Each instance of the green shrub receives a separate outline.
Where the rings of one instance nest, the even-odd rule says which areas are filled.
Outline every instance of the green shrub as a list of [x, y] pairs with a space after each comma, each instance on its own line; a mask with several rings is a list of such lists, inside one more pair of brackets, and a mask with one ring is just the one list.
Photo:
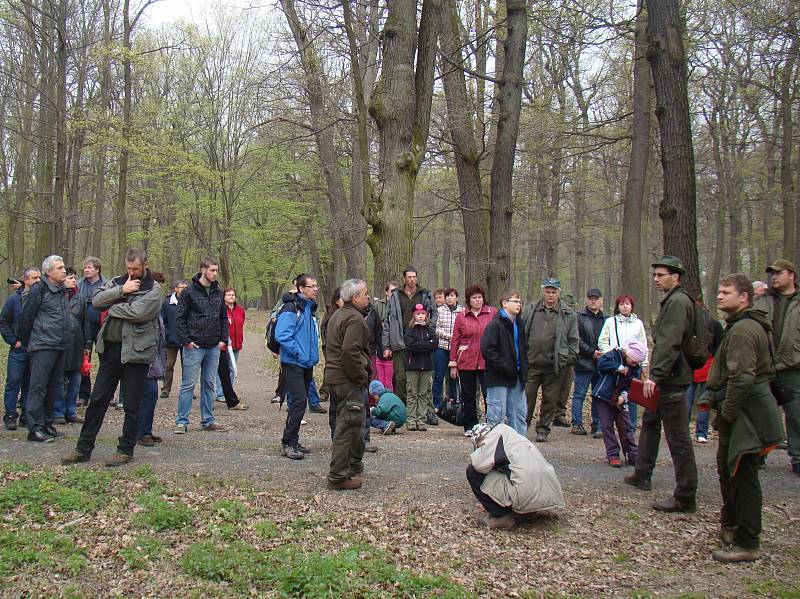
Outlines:
[[133, 524], [139, 527], [151, 528], [157, 531], [176, 530], [184, 527], [194, 520], [194, 515], [191, 509], [180, 501], [168, 502], [159, 495], [153, 492], [148, 492], [139, 496], [137, 501], [143, 510], [134, 515]]

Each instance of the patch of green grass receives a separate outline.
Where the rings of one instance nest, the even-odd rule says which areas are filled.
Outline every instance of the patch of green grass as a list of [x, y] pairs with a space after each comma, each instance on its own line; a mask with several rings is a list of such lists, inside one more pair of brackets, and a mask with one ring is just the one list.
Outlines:
[[296, 531], [313, 529], [325, 524], [328, 520], [328, 518], [323, 516], [301, 516], [288, 523], [289, 528]]
[[637, 521], [641, 519], [640, 515], [638, 513], [634, 512], [628, 512], [626, 515], [627, 520], [632, 521]]
[[628, 554], [622, 553], [621, 554], [617, 554], [613, 556], [613, 560], [614, 562], [619, 564], [624, 563], [630, 560], [630, 556]]
[[72, 468], [67, 471], [64, 480], [64, 485], [74, 489], [92, 495], [98, 495], [105, 492], [111, 482], [115, 477], [114, 472], [94, 470], [83, 468]]
[[264, 520], [257, 523], [254, 528], [259, 537], [264, 540], [274, 539], [280, 536], [281, 532], [276, 523], [270, 520]]
[[0, 489], [0, 512], [4, 512], [21, 507], [25, 513], [25, 517], [38, 522], [46, 521], [45, 513], [50, 510], [56, 510], [61, 512], [76, 511], [88, 511], [94, 504], [96, 500], [77, 489], [61, 484], [48, 473], [38, 473], [25, 478], [13, 481]]
[[23, 463], [11, 462], [5, 462], [0, 465], [0, 476], [6, 476], [10, 474], [29, 472], [31, 470], [31, 466], [27, 464]]
[[55, 570], [75, 576], [88, 563], [85, 555], [77, 549], [69, 538], [51, 531], [31, 531], [24, 529], [18, 529], [13, 532], [7, 531], [0, 531], [0, 576], [10, 574], [22, 567], [30, 565], [43, 567], [51, 571]]
[[212, 506], [212, 511], [215, 516], [220, 519], [227, 522], [239, 522], [246, 517], [249, 510], [243, 503], [233, 500], [223, 499], [215, 502]]
[[132, 522], [136, 526], [142, 528], [150, 528], [157, 531], [176, 530], [184, 527], [194, 520], [194, 514], [188, 506], [179, 501], [169, 502], [158, 494], [151, 491], [141, 494], [137, 500], [142, 510], [133, 516]]
[[765, 580], [750, 584], [747, 588], [748, 592], [758, 595], [780, 599], [800, 599], [800, 587], [796, 586], [787, 586], [773, 580]]
[[133, 545], [124, 548], [120, 550], [120, 555], [130, 569], [143, 569], [147, 568], [165, 552], [166, 544], [161, 540], [153, 537], [143, 536], [138, 536], [135, 540]]
[[635, 589], [631, 591], [631, 599], [650, 599], [653, 597], [652, 593], [644, 589]]
[[260, 552], [243, 541], [235, 541], [227, 545], [219, 545], [209, 540], [193, 544], [180, 561], [181, 567], [189, 575], [212, 581], [229, 583], [244, 593], [255, 587], [259, 591], [276, 591], [282, 595], [315, 598], [338, 596], [360, 596], [371, 594], [411, 597], [435, 596], [453, 599], [472, 596], [466, 588], [443, 576], [418, 575], [391, 563], [384, 554], [367, 545], [352, 546], [335, 553], [325, 553], [317, 551], [305, 551], [296, 545], [288, 545], [266, 552]]

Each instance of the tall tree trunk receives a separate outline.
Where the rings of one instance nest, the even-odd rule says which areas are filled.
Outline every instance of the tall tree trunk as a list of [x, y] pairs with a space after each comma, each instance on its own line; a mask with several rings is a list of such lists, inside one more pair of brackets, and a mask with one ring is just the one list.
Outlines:
[[647, 303], [647, 282], [642, 276], [642, 264], [646, 259], [646, 247], [642, 247], [642, 236], [638, 233], [641, 229], [650, 154], [651, 86], [652, 85], [650, 67], [646, 57], [647, 47], [647, 15], [643, 0], [639, 0], [634, 48], [633, 87], [633, 123], [631, 147], [623, 207], [621, 248], [622, 254], [621, 291], [632, 295], [643, 304]]
[[512, 177], [520, 117], [522, 84], [527, 32], [527, 10], [525, 0], [506, 0], [507, 26], [507, 37], [504, 44], [505, 61], [502, 79], [499, 84], [498, 103], [499, 117], [491, 179], [490, 244], [490, 264], [487, 291], [491, 302], [495, 302], [509, 283], [511, 275], [511, 244], [513, 205]]
[[680, 13], [678, 0], [647, 0], [648, 12], [648, 36], [649, 46], [648, 57], [652, 70], [657, 104], [656, 113], [659, 121], [664, 179], [663, 198], [661, 202], [659, 213], [663, 226], [663, 244], [665, 253], [679, 257], [687, 270], [682, 282], [690, 293], [697, 297], [701, 294], [697, 246], [696, 219], [696, 184], [687, 85], [687, 65], [683, 42], [685, 31], [684, 17]]
[[128, 177], [132, 112], [132, 78], [131, 49], [132, 21], [130, 17], [130, 0], [123, 0], [123, 122], [121, 147], [119, 165], [118, 193], [116, 207], [118, 257], [116, 262], [121, 272], [125, 267], [124, 256], [127, 249], [127, 218], [126, 213], [127, 205]]
[[[798, 35], [795, 17], [790, 22], [789, 30], [794, 32], [794, 34], [781, 75], [781, 88], [780, 92], [781, 102], [782, 138], [780, 161], [781, 200], [783, 207], [783, 223], [784, 229], [783, 242], [784, 246], [783, 253], [784, 258], [797, 260], [800, 255], [797, 239], [798, 220], [797, 216], [794, 180], [792, 169], [793, 134], [794, 124], [792, 117], [792, 104], [794, 97], [793, 88], [793, 82], [798, 50]], [[797, 6], [797, 2], [792, 2], [792, 6]]]
[[369, 110], [379, 130], [379, 168], [378, 183], [363, 213], [372, 230], [367, 239], [375, 261], [377, 281], [387, 281], [398, 276], [412, 255], [414, 193], [417, 176], [424, 158], [429, 130], [438, 29], [438, 0], [423, 0], [420, 24], [417, 29], [417, 3], [413, 0], [396, 0], [388, 3], [382, 38], [383, 60], [381, 75], [372, 94]]
[[43, 11], [41, 17], [39, 52], [39, 111], [36, 135], [36, 199], [35, 203], [36, 223], [36, 239], [34, 261], [38, 262], [52, 252], [53, 243], [52, 234], [53, 147], [54, 143], [54, 113], [53, 106], [55, 78], [52, 71], [52, 54], [53, 26], [51, 17]]
[[[92, 231], [92, 243], [91, 252], [97, 258], [102, 255], [102, 240], [105, 217], [105, 199], [106, 155], [106, 144], [101, 141], [97, 153], [94, 170], [95, 174], [94, 215]], [[108, 114], [110, 106], [111, 66], [110, 56], [111, 40], [111, 0], [103, 0], [103, 47], [100, 80], [100, 105], [101, 114]]]
[[67, 118], [66, 110], [67, 104], [66, 74], [67, 68], [67, 0], [59, 0], [58, 4], [55, 31], [56, 57], [56, 81], [55, 86], [56, 110], [55, 114], [56, 130], [56, 160], [53, 196], [53, 217], [52, 238], [53, 248], [56, 253], [63, 253], [64, 247], [64, 202], [66, 183], [67, 142], [66, 138]]
[[464, 68], [466, 64], [462, 54], [461, 24], [456, 0], [443, 0], [440, 11], [441, 33], [440, 37], [441, 49], [440, 69], [446, 99], [449, 133], [453, 143], [465, 242], [465, 260], [466, 284], [477, 283], [485, 288], [488, 278], [489, 214], [482, 188], [480, 168], [481, 158], [481, 148], [475, 136], [471, 104], [468, 98]]
[[80, 71], [78, 78], [75, 105], [75, 119], [76, 123], [71, 146], [71, 177], [69, 191], [69, 210], [68, 214], [64, 257], [67, 264], [77, 265], [79, 260], [77, 244], [77, 237], [79, 210], [80, 188], [82, 155], [85, 137], [85, 128], [82, 123], [83, 119], [85, 84], [85, 71]]

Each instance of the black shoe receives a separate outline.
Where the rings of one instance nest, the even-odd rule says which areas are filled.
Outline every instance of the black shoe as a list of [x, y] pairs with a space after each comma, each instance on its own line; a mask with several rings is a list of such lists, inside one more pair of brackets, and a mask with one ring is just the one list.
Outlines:
[[67, 422], [66, 418], [62, 417], [58, 418], [56, 418], [53, 420], [53, 424], [59, 425], [63, 425], [67, 424]]
[[327, 410], [320, 406], [319, 405], [309, 408], [309, 411], [313, 413], [323, 414], [327, 414]]
[[800, 476], [800, 463], [793, 463], [791, 466], [792, 473], [798, 476]]
[[536, 436], [535, 441], [538, 443], [542, 443], [547, 442], [548, 437], [546, 434], [542, 433], [538, 433]]
[[652, 504], [653, 509], [663, 512], [670, 513], [674, 513], [678, 512], [683, 513], [694, 513], [697, 509], [696, 502], [692, 501], [682, 501], [678, 500], [673, 497], [670, 497], [666, 499], [657, 501]]
[[43, 443], [48, 443], [54, 441], [54, 437], [42, 431], [36, 430], [28, 433], [27, 440], [29, 441]]
[[439, 422], [437, 417], [434, 412], [430, 411], [428, 411], [426, 417], [426, 424], [432, 426], [438, 426]]
[[652, 490], [652, 484], [650, 480], [642, 479], [634, 474], [624, 476], [624, 482], [639, 489], [644, 491], [648, 491]]
[[4, 420], [4, 426], [5, 430], [12, 431], [17, 431], [17, 416], [13, 414], [8, 416], [4, 417], [3, 422]]
[[64, 437], [65, 433], [57, 430], [56, 428], [51, 425], [46, 425], [45, 430], [46, 434], [50, 435], [51, 437], [56, 438]]
[[554, 419], [552, 425], [558, 427], [566, 428], [570, 428], [572, 424], [563, 417], [559, 417]]
[[84, 423], [84, 419], [77, 416], [74, 416], [67, 419], [67, 422], [71, 424], [82, 424]]
[[309, 454], [313, 451], [311, 449], [305, 446], [303, 446], [299, 441], [297, 444], [297, 449], [298, 449], [304, 454]]
[[572, 434], [578, 435], [585, 436], [588, 434], [582, 424], [577, 424], [572, 426]]

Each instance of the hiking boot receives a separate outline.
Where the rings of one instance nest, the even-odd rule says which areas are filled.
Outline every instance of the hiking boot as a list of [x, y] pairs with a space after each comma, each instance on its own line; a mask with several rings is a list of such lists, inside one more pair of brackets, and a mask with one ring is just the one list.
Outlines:
[[152, 436], [153, 435], [146, 435], [138, 439], [137, 443], [142, 446], [151, 447], [155, 446], [156, 442]]
[[116, 467], [124, 465], [129, 463], [133, 460], [133, 456], [123, 453], [117, 452], [114, 454], [104, 462], [105, 466], [110, 467]]
[[45, 433], [49, 435], [54, 438], [60, 438], [65, 436], [65, 433], [56, 429], [53, 425], [46, 425], [44, 428]]
[[309, 411], [313, 413], [323, 414], [327, 414], [327, 410], [320, 406], [319, 405], [309, 408]]
[[364, 466], [363, 462], [356, 462], [350, 466], [351, 471], [355, 474], [359, 474], [363, 472], [364, 470]]
[[547, 434], [543, 433], [538, 433], [536, 436], [535, 441], [538, 443], [542, 443], [547, 442], [548, 438]]
[[639, 477], [635, 474], [631, 474], [624, 477], [624, 482], [629, 485], [633, 486], [640, 489], [644, 491], [648, 491], [652, 490], [652, 484], [650, 480], [646, 480]]
[[587, 435], [587, 432], [582, 424], [579, 423], [572, 426], [572, 431], [571, 429], [572, 434], [576, 435], [585, 436]]
[[67, 420], [63, 417], [58, 417], [60, 418], [56, 418], [53, 420], [53, 424], [59, 425], [63, 425], [67, 424]]
[[678, 500], [673, 497], [670, 497], [665, 499], [654, 502], [652, 506], [655, 510], [668, 513], [694, 513], [697, 509], [695, 501], [682, 501]]
[[84, 419], [77, 416], [73, 416], [66, 419], [68, 423], [73, 424], [82, 424], [84, 423]]
[[12, 431], [17, 430], [17, 418], [16, 414], [5, 415], [3, 421], [5, 430]]
[[78, 452], [77, 450], [73, 450], [62, 457], [60, 461], [62, 465], [71, 465], [84, 462], [88, 462], [91, 456]]
[[619, 457], [613, 457], [609, 459], [609, 465], [614, 468], [621, 468], [621, 461]]
[[188, 432], [188, 425], [184, 424], [177, 424], [173, 431], [174, 434], [187, 434]]
[[563, 417], [559, 417], [554, 419], [552, 425], [558, 427], [566, 428], [570, 428], [571, 427], [571, 423]]
[[418, 430], [417, 427], [417, 423], [412, 421], [408, 421], [410, 422], [407, 422], [407, 430], [410, 431], [414, 431]]
[[515, 523], [513, 512], [512, 512], [500, 517], [494, 517], [487, 513], [481, 514], [478, 518], [478, 523], [492, 529], [509, 529], [514, 527]]
[[202, 427], [202, 430], [212, 432], [226, 432], [227, 430], [225, 427], [215, 422], [207, 426]]
[[603, 435], [602, 431], [598, 430], [596, 430], [592, 435], [593, 438], [596, 439], [602, 439], [604, 435]]
[[417, 422], [417, 424], [416, 426], [418, 431], [427, 431], [427, 427], [425, 423], [423, 422]]
[[717, 561], [725, 563], [748, 562], [757, 561], [761, 556], [761, 551], [757, 548], [749, 549], [738, 546], [734, 544], [730, 544], [725, 547], [712, 551], [712, 558]]
[[249, 409], [249, 406], [240, 402], [236, 404], [235, 405], [228, 408], [229, 410], [233, 410], [244, 411]]
[[303, 445], [299, 442], [297, 444], [297, 448], [304, 454], [309, 454], [313, 451], [311, 449]]
[[165, 392], [162, 392], [159, 397], [161, 398], [159, 399], [165, 399], [169, 398], [169, 393]]
[[155, 443], [160, 443], [162, 442], [162, 438], [153, 434], [150, 435], [150, 436]]
[[800, 476], [800, 463], [793, 463], [791, 466], [791, 470], [794, 475]]
[[428, 411], [426, 415], [426, 424], [432, 426], [438, 426], [439, 422], [437, 417], [434, 412], [430, 411]]
[[362, 485], [362, 480], [359, 478], [350, 478], [343, 481], [336, 483], [329, 480], [327, 482], [327, 488], [331, 490], [354, 490], [360, 488]]
[[724, 525], [720, 525], [720, 528], [717, 535], [720, 541], [725, 545], [734, 545], [735, 527], [732, 527]]
[[389, 422], [385, 429], [384, 428], [381, 434], [386, 435], [390, 434], [394, 432], [396, 428], [396, 425], [394, 421], [389, 421]]
[[304, 458], [304, 453], [297, 446], [283, 445], [282, 444], [281, 455], [289, 458], [295, 460], [300, 460]]
[[365, 452], [371, 453], [375, 453], [378, 451], [378, 447], [370, 442], [365, 442], [364, 449]]
[[41, 443], [48, 443], [54, 441], [54, 437], [43, 431], [35, 430], [37, 431], [30, 431], [27, 436], [27, 440], [29, 441]]

